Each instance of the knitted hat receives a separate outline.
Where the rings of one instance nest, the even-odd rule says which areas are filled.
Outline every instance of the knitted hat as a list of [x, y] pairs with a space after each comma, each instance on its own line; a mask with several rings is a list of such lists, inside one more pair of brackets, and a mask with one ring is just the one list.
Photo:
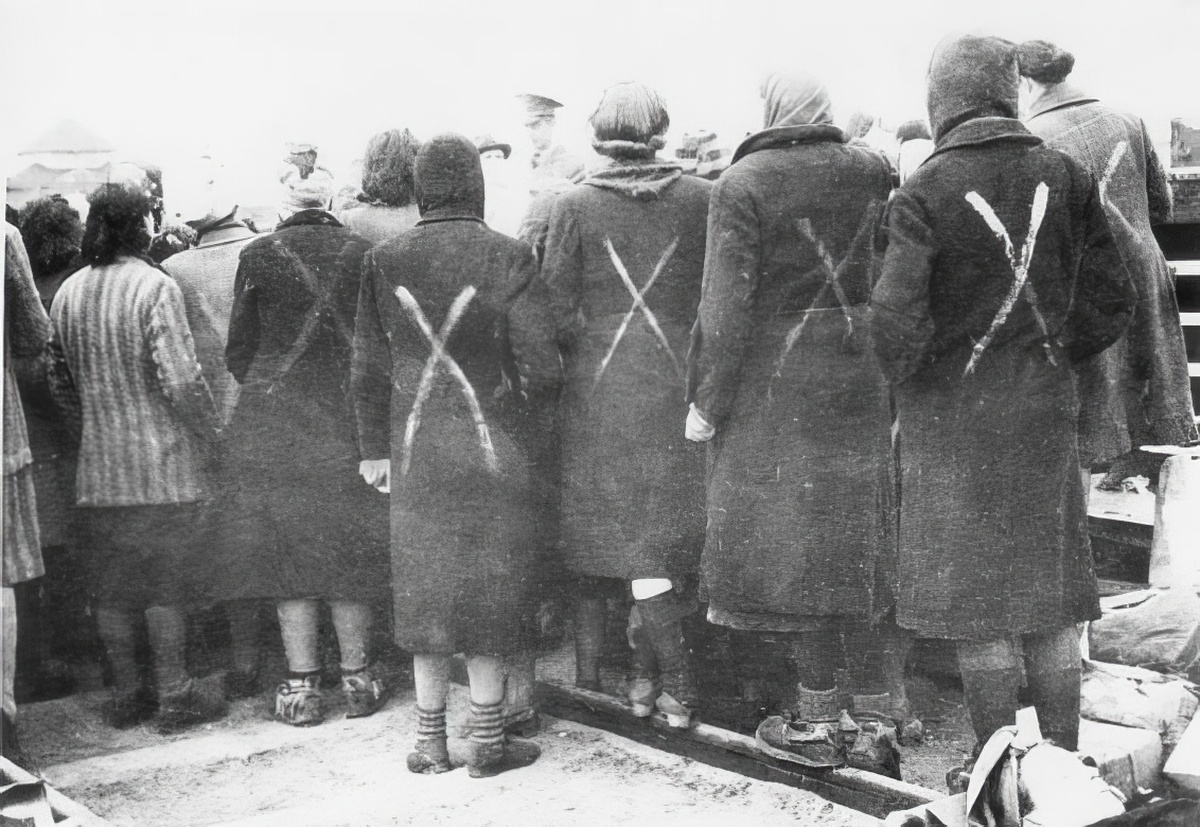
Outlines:
[[1016, 45], [1008, 41], [994, 37], [965, 36], [944, 41], [935, 49], [928, 72], [927, 105], [934, 138], [938, 141], [953, 128], [969, 120], [986, 117], [1017, 118], [1019, 80]]
[[1020, 74], [1040, 83], [1047, 84], [1055, 84], [1063, 82], [1073, 69], [1075, 59], [1072, 54], [1046, 41], [1033, 40], [1022, 43], [1018, 48], [1018, 59]]
[[457, 217], [473, 217], [482, 219], [484, 212], [484, 183], [479, 152], [475, 145], [465, 137], [454, 133], [444, 133], [434, 137], [424, 144], [417, 155], [415, 173], [417, 202], [423, 219], [427, 220]]

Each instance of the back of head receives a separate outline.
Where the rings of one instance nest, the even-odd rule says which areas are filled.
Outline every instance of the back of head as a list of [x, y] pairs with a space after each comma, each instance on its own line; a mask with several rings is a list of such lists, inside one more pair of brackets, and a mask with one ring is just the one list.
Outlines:
[[414, 166], [420, 143], [409, 130], [392, 129], [378, 134], [371, 138], [363, 160], [362, 185], [363, 193], [370, 201], [396, 207], [408, 205], [414, 200]]
[[142, 256], [146, 254], [151, 239], [146, 221], [150, 208], [149, 196], [140, 187], [128, 184], [102, 184], [88, 198], [89, 210], [81, 246], [82, 257], [88, 263], [94, 265], [109, 265], [120, 255]]
[[832, 109], [828, 91], [824, 84], [812, 77], [803, 74], [776, 72], [767, 76], [761, 87], [764, 104], [764, 128], [833, 123]]
[[478, 149], [468, 138], [455, 133], [442, 133], [432, 138], [419, 149], [415, 165], [415, 186], [417, 202], [423, 219], [462, 217], [484, 218], [484, 183]]
[[897, 141], [902, 144], [907, 141], [920, 139], [929, 140], [932, 138], [928, 125], [922, 120], [911, 120], [903, 123], [897, 128], [896, 135]]
[[27, 204], [20, 216], [20, 229], [35, 277], [50, 275], [67, 267], [79, 253], [83, 234], [83, 226], [78, 212], [60, 195], [54, 195], [37, 199]]
[[1075, 59], [1072, 54], [1046, 41], [1033, 40], [1021, 43], [1017, 50], [1019, 69], [1020, 74], [1042, 84], [1049, 85], [1063, 82], [1073, 69]]
[[607, 89], [589, 120], [594, 132], [593, 147], [601, 154], [616, 158], [650, 158], [665, 145], [664, 135], [669, 127], [670, 121], [665, 102], [659, 94], [646, 85], [636, 82], [625, 82]]
[[972, 119], [987, 117], [1017, 118], [1019, 81], [1016, 45], [996, 37], [964, 36], [944, 41], [935, 48], [928, 74], [927, 102], [934, 139], [938, 141], [953, 128]]

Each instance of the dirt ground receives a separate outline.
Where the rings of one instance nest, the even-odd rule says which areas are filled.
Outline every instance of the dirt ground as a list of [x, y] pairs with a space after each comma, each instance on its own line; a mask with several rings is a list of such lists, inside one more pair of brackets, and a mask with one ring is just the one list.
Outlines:
[[[321, 727], [294, 729], [268, 720], [265, 696], [238, 703], [228, 719], [197, 731], [166, 738], [145, 727], [116, 733], [98, 719], [99, 692], [24, 707], [22, 739], [52, 785], [117, 825], [218, 825], [243, 827], [373, 825], [511, 825], [525, 827], [575, 824], [646, 825], [814, 824], [847, 827], [876, 824], [872, 818], [783, 785], [757, 781], [655, 750], [599, 730], [548, 717], [536, 740], [544, 754], [536, 765], [491, 779], [470, 779], [464, 769], [433, 777], [410, 775], [404, 762], [415, 736], [412, 692], [406, 686], [374, 717], [349, 721], [337, 709]], [[452, 752], [462, 760], [466, 691], [456, 686], [450, 707]]]

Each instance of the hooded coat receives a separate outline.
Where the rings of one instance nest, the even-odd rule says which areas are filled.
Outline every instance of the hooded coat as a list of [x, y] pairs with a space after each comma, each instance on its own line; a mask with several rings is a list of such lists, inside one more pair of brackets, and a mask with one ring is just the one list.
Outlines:
[[1016, 119], [1017, 77], [1015, 47], [1003, 40], [968, 37], [940, 46], [930, 67], [928, 101], [937, 150], [896, 193], [886, 215], [882, 271], [871, 298], [873, 338], [882, 368], [893, 383], [899, 420], [902, 504], [900, 525], [898, 623], [922, 636], [966, 640], [989, 640], [1052, 630], [1099, 616], [1077, 452], [1078, 407], [1072, 365], [1103, 350], [1123, 333], [1136, 299], [1091, 175], [1076, 160], [1046, 146]]
[[340, 225], [329, 213], [314, 209], [295, 213], [270, 233], [244, 246], [236, 272], [225, 362], [242, 389], [229, 425], [222, 478], [226, 486], [218, 526], [220, 550], [230, 558], [216, 575], [225, 577], [217, 593], [226, 598], [289, 598], [318, 597], [368, 602], [386, 589], [387, 500], [361, 482], [354, 415], [349, 396], [351, 351], [360, 271], [369, 243]]
[[765, 129], [746, 139], [715, 186], [711, 199], [703, 291], [689, 365], [694, 405], [717, 430], [709, 448], [708, 527], [702, 567], [711, 621], [735, 628], [799, 632], [828, 617], [871, 619], [891, 605], [886, 585], [895, 550], [894, 476], [889, 392], [866, 339], [865, 307], [870, 290], [870, 244], [891, 188], [891, 170], [879, 153], [849, 144], [846, 134], [833, 125], [826, 88], [808, 78], [774, 75], [764, 84]]
[[1085, 467], [1127, 452], [1132, 445], [1183, 443], [1196, 437], [1186, 351], [1180, 325], [1173, 275], [1152, 233], [1151, 224], [1169, 220], [1172, 207], [1166, 176], [1140, 118], [1114, 111], [1067, 83], [1053, 84], [1032, 106], [1025, 123], [1049, 147], [1061, 150], [1083, 164], [1102, 185], [1101, 199], [1124, 263], [1138, 293], [1138, 305], [1127, 332], [1116, 345], [1079, 365], [1081, 403], [1080, 459]]
[[[684, 363], [689, 329], [700, 296], [710, 184], [651, 158], [610, 163], [556, 200], [552, 211], [542, 275], [550, 291], [567, 374], [562, 407], [562, 544], [564, 564], [575, 574], [625, 579], [660, 578], [694, 581], [703, 537], [703, 453], [685, 440], [680, 424], [686, 416]], [[631, 290], [636, 290], [645, 306], [636, 304]]]
[[483, 186], [478, 151], [466, 138], [443, 134], [425, 144], [417, 157], [416, 178], [422, 218], [417, 227], [372, 250], [366, 257], [355, 327], [353, 395], [362, 454], [365, 459], [391, 458], [391, 539], [395, 634], [398, 645], [415, 653], [513, 654], [525, 648], [538, 593], [542, 555], [539, 521], [550, 495], [541, 485], [548, 477], [543, 462], [553, 393], [561, 378], [549, 309], [531, 248], [483, 224]]

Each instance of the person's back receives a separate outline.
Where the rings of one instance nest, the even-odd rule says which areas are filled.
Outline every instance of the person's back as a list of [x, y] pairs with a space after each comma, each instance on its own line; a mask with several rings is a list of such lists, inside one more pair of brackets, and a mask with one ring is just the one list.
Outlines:
[[171, 277], [140, 258], [124, 255], [109, 265], [86, 267], [65, 281], [51, 309], [56, 331], [82, 403], [83, 428], [77, 476], [77, 498], [80, 505], [124, 505], [196, 501], [204, 495], [199, 440], [175, 411], [166, 393], [195, 383], [201, 370], [193, 355], [182, 294]]

